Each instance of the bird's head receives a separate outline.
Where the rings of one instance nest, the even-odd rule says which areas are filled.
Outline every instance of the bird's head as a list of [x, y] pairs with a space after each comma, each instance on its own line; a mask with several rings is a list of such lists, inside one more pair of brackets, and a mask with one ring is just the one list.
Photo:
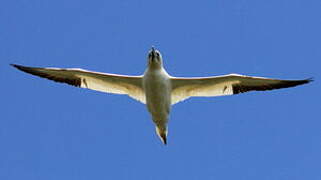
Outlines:
[[162, 60], [162, 56], [160, 52], [153, 47], [152, 47], [148, 54], [148, 66], [151, 68], [156, 68], [154, 69], [162, 68], [163, 64]]

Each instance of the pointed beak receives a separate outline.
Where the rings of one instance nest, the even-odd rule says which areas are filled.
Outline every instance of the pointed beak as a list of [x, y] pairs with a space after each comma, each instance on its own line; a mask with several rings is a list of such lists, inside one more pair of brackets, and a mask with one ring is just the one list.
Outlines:
[[156, 53], [156, 52], [154, 47], [152, 46], [151, 51], [151, 55], [153, 61]]

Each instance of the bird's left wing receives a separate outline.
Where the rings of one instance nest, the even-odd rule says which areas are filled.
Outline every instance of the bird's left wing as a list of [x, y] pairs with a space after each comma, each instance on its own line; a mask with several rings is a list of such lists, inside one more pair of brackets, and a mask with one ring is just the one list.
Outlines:
[[297, 80], [286, 80], [274, 79], [259, 77], [253, 77], [236, 74], [229, 74], [229, 75], [209, 77], [195, 78], [179, 78], [173, 77], [171, 78], [172, 84], [172, 104], [179, 102], [193, 96], [201, 96], [205, 97], [230, 95], [242, 93], [250, 91], [261, 91], [292, 87], [310, 82], [313, 79]]
[[22, 71], [41, 77], [58, 82], [64, 83], [78, 87], [85, 88], [108, 93], [121, 94], [126, 94], [135, 99], [145, 104], [145, 97], [142, 85], [142, 76], [127, 76], [123, 75], [111, 74], [97, 72], [93, 72], [81, 69], [69, 68], [64, 69], [62, 68], [47, 68], [29, 67], [13, 64], [12, 66]]

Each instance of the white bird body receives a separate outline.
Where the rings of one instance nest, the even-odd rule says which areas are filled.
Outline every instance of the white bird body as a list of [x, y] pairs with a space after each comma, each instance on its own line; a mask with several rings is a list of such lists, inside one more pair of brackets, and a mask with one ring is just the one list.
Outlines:
[[151, 115], [156, 127], [157, 134], [161, 137], [163, 136], [162, 140], [166, 145], [167, 126], [171, 105], [171, 82], [170, 77], [166, 71], [162, 68], [151, 68], [149, 66], [143, 76], [143, 86], [146, 97], [146, 102], [147, 108]]
[[211, 97], [237, 94], [252, 91], [263, 91], [291, 87], [311, 82], [313, 79], [295, 80], [284, 80], [259, 77], [253, 77], [236, 74], [231, 74], [222, 76], [200, 77], [189, 78], [181, 77], [173, 77], [168, 74], [163, 67], [162, 57], [159, 51], [152, 48], [148, 55], [148, 65], [144, 74], [140, 76], [131, 76], [94, 72], [81, 69], [67, 68], [45, 68], [29, 67], [13, 64], [13, 66], [22, 71], [58, 82], [66, 83], [78, 87], [85, 88], [108, 93], [121, 94], [125, 94], [145, 104], [152, 117], [156, 127], [156, 132], [165, 145], [167, 142], [167, 127], [171, 106], [190, 97]]

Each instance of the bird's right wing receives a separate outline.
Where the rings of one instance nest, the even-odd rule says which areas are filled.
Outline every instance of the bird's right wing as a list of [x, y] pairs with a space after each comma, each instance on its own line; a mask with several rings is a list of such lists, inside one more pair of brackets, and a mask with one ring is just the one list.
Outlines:
[[146, 103], [145, 96], [142, 85], [142, 76], [127, 76], [123, 75], [111, 74], [97, 72], [93, 72], [81, 69], [67, 68], [68, 69], [58, 68], [47, 68], [29, 67], [13, 64], [11, 65], [16, 68], [27, 73], [58, 82], [65, 83], [78, 87], [85, 88], [108, 93], [121, 94], [126, 94], [135, 99], [143, 103]]
[[286, 80], [274, 79], [259, 77], [255, 77], [247, 76], [236, 74], [229, 74], [229, 75], [209, 77], [193, 78], [179, 78], [173, 77], [171, 78], [172, 84], [172, 104], [174, 104], [190, 97], [200, 96], [205, 97], [220, 96], [237, 94], [246, 92], [251, 91], [261, 91], [292, 87], [310, 82], [313, 79], [297, 80]]

